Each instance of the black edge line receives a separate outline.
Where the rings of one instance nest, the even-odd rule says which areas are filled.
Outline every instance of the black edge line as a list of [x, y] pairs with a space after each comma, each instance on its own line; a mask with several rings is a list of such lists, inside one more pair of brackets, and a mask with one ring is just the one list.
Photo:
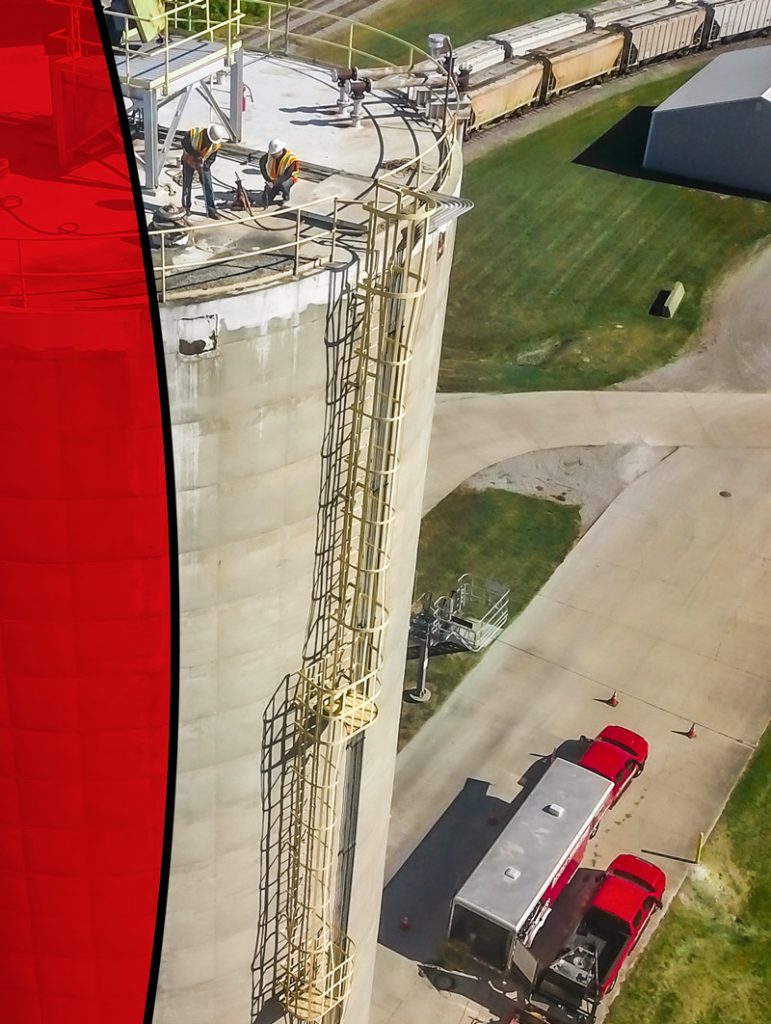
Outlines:
[[140, 214], [144, 206], [124, 102], [107, 30], [106, 19], [100, 0], [91, 0], [110, 78], [122, 137], [129, 178], [134, 197], [138, 231], [144, 264], [150, 315], [153, 333], [163, 438], [168, 518], [168, 537], [170, 576], [170, 689], [168, 763], [164, 832], [156, 918], [143, 1024], [152, 1024], [161, 962], [171, 863], [178, 747], [179, 693], [180, 609], [176, 499], [170, 410], [159, 305], [146, 221]]

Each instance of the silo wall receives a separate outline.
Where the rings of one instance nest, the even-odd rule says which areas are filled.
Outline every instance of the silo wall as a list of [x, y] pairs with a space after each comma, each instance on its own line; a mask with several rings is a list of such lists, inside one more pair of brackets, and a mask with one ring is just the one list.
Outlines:
[[[194, 302], [165, 303], [161, 308], [172, 424], [177, 502], [181, 602], [178, 756], [173, 844], [164, 942], [154, 1020], [160, 1024], [239, 1024], [250, 1021], [253, 958], [259, 908], [261, 807], [260, 753], [263, 711], [285, 675], [299, 669], [311, 595], [325, 413], [330, 308], [345, 283], [355, 279], [355, 265], [346, 272], [323, 271], [228, 297], [199, 295]], [[386, 589], [391, 623], [386, 642], [384, 681], [378, 720], [365, 733], [348, 930], [357, 946], [356, 972], [344, 1020], [361, 1024], [367, 1021], [375, 952], [410, 603], [431, 423], [454, 239], [454, 225], [432, 237], [429, 278], [409, 374], [392, 561]], [[211, 325], [217, 348], [199, 355], [180, 354], [179, 336], [191, 337], [202, 323]]]

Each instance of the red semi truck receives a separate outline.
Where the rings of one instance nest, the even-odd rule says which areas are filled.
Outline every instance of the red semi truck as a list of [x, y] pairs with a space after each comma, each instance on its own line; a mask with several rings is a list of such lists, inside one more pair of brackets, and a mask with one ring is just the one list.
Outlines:
[[536, 974], [530, 1005], [554, 1024], [591, 1024], [595, 1019], [602, 998], [614, 987], [623, 964], [639, 940], [655, 911], [660, 908], [666, 883], [665, 874], [656, 866], [635, 856], [625, 854], [617, 857], [602, 876], [594, 895], [580, 922], [553, 962]]

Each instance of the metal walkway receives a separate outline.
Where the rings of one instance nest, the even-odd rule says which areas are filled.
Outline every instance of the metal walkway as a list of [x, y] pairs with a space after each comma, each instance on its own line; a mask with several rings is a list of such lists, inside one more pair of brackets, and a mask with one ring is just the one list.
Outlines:
[[[243, 51], [238, 35], [242, 15], [239, 0], [228, 0], [225, 12], [218, 17], [212, 16], [208, 1], [167, 0], [164, 13], [148, 27], [147, 20], [106, 10], [106, 18], [120, 20], [120, 27], [114, 33], [122, 38], [113, 47], [113, 56], [123, 95], [141, 111], [145, 149], [135, 155], [143, 170], [143, 189], [154, 194], [188, 98], [194, 90], [201, 94], [213, 112], [213, 118], [221, 121], [233, 142], [240, 141], [242, 129]], [[209, 83], [217, 74], [228, 74], [230, 87], [228, 111], [224, 111], [212, 95]], [[161, 146], [159, 137], [159, 109], [172, 101], [177, 103]], [[139, 39], [157, 31], [156, 38], [143, 42]]]

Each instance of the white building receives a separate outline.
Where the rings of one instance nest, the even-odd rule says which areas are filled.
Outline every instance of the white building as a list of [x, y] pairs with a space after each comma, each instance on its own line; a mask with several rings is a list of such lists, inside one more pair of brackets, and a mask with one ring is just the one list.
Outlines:
[[643, 165], [648, 169], [732, 189], [771, 194], [771, 46], [720, 55], [654, 110]]

